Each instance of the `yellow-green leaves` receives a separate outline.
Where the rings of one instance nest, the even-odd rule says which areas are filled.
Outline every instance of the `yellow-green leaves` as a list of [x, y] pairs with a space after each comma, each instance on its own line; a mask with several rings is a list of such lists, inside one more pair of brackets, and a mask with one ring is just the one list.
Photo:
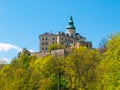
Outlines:
[[49, 45], [48, 48], [49, 51], [59, 49], [64, 49], [64, 45], [56, 43]]
[[90, 49], [88, 49], [85, 47], [81, 47], [76, 49], [70, 54], [69, 54], [65, 60], [65, 74], [67, 78], [68, 83], [69, 81], [69, 86], [70, 88], [83, 89], [89, 89], [91, 88], [92, 90], [94, 89], [93, 84], [95, 81], [96, 74], [95, 73], [96, 68], [100, 60], [100, 57], [98, 52], [94, 50]]
[[103, 59], [98, 67], [98, 73], [99, 71], [98, 79], [99, 81], [98, 82], [99, 90], [101, 90], [102, 87], [102, 90], [116, 90], [118, 89], [120, 85], [119, 80], [120, 82], [120, 33], [116, 33], [118, 34], [112, 35], [111, 36], [107, 44], [107, 50], [104, 54], [104, 55]]

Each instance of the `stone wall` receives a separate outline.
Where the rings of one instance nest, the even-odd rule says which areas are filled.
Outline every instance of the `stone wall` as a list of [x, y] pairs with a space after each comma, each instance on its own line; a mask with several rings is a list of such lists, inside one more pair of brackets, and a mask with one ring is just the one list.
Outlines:
[[50, 52], [35, 52], [31, 53], [32, 56], [36, 56], [38, 58], [45, 56], [50, 55]]
[[31, 53], [32, 56], [36, 56], [38, 58], [45, 56], [50, 55], [50, 54], [54, 56], [64, 56], [64, 49], [61, 49], [57, 50], [52, 50], [51, 52], [47, 51], [49, 52], [35, 52]]
[[51, 55], [56, 56], [64, 56], [64, 49], [60, 49], [58, 50], [53, 50], [51, 51]]

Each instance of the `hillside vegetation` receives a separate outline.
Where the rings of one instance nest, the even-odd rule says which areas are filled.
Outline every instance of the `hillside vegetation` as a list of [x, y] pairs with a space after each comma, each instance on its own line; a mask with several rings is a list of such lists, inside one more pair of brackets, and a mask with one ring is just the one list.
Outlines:
[[30, 56], [30, 52], [25, 49], [20, 53], [19, 53], [17, 57], [13, 59], [11, 63], [9, 64], [4, 65], [0, 71], [0, 90], [120, 90], [120, 33], [116, 33], [118, 34], [111, 35], [109, 39], [106, 43], [104, 48], [105, 48], [104, 52], [100, 52], [100, 50], [92, 49], [88, 49], [84, 47], [77, 48], [71, 51], [68, 55], [63, 58], [63, 57], [56, 56], [56, 57], [51, 55], [39, 58], [38, 59], [33, 56]]

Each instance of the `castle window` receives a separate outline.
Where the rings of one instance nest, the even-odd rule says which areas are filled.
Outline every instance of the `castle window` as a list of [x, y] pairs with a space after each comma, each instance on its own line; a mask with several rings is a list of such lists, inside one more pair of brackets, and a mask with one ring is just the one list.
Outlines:
[[60, 39], [63, 40], [63, 38]]
[[47, 40], [48, 40], [47, 36], [46, 39]]
[[54, 36], [53, 39], [54, 40], [55, 40]]
[[44, 37], [42, 37], [42, 40], [44, 40]]
[[60, 43], [63, 44], [63, 42]]
[[42, 45], [44, 45], [44, 42], [42, 42]]
[[47, 45], [48, 45], [48, 42], [44, 43]]
[[42, 47], [42, 50], [44, 50], [44, 47]]
[[45, 49], [48, 50], [47, 46]]

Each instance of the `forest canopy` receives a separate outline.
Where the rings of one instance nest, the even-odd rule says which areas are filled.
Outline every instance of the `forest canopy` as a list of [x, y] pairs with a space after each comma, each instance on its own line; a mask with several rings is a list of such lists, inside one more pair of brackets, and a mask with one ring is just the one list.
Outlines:
[[[101, 52], [99, 51], [101, 50], [93, 49], [89, 49], [83, 46], [74, 49], [68, 54], [63, 58], [64, 57], [56, 57], [51, 55], [39, 58], [34, 57], [36, 56], [31, 56], [29, 51], [28, 50], [24, 48], [22, 52], [18, 54], [18, 56], [12, 60], [10, 64], [6, 64], [2, 63], [2, 66], [0, 70], [0, 90], [120, 90], [120, 33], [116, 33], [116, 34], [111, 35], [105, 44], [105, 50]], [[50, 45], [50, 50], [54, 49], [56, 49], [52, 47], [55, 45], [51, 46]], [[60, 48], [65, 48], [62, 46], [60, 46]], [[58, 49], [56, 44], [55, 47]]]

